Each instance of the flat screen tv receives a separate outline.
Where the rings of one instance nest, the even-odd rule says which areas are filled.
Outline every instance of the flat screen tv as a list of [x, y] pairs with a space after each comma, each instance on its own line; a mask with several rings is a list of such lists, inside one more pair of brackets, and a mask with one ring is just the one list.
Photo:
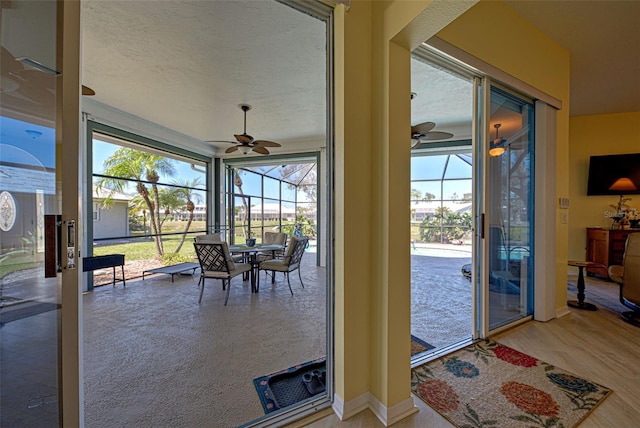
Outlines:
[[640, 194], [640, 153], [634, 154], [590, 156], [587, 195], [619, 195]]

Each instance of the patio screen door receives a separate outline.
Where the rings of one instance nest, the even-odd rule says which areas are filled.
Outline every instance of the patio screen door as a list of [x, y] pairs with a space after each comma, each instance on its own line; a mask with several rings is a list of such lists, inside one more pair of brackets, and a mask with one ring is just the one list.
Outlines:
[[534, 104], [521, 97], [491, 85], [489, 93], [489, 107], [486, 111], [489, 131], [489, 138], [484, 146], [486, 163], [484, 197], [486, 201], [484, 226], [486, 258], [483, 263], [486, 268], [484, 291], [485, 313], [483, 331], [492, 331], [532, 315], [533, 311], [533, 275], [534, 191]]

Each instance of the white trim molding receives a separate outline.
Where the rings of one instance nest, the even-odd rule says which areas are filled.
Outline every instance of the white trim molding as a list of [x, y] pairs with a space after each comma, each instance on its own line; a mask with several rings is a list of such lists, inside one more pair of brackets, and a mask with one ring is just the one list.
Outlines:
[[567, 305], [561, 307], [556, 309], [556, 318], [559, 318], [563, 316], [567, 315], [571, 313]]
[[418, 408], [414, 405], [413, 397], [409, 397], [405, 400], [390, 407], [387, 407], [374, 396], [370, 394], [369, 406], [371, 410], [384, 425], [385, 426], [390, 426], [399, 421], [417, 412]]
[[433, 36], [421, 45], [428, 50], [434, 50], [464, 67], [484, 76], [491, 76], [491, 78], [513, 88], [547, 104], [559, 110], [563, 108], [562, 101], [519, 79], [484, 61], [476, 57], [436, 36]]
[[334, 394], [333, 410], [340, 420], [345, 420], [368, 408], [372, 411], [381, 422], [386, 426], [390, 426], [399, 421], [415, 413], [419, 410], [415, 405], [412, 396], [405, 400], [390, 407], [386, 406], [370, 393], [368, 392], [344, 403], [340, 395]]
[[340, 396], [334, 393], [334, 399], [333, 406], [334, 411], [340, 420], [345, 420], [368, 408], [369, 406], [370, 393], [367, 392], [351, 400], [344, 402]]
[[535, 227], [535, 243], [534, 252], [535, 268], [534, 279], [535, 283], [534, 294], [534, 319], [538, 321], [548, 321], [556, 316], [555, 300], [556, 292], [556, 218], [557, 214], [556, 199], [556, 109], [544, 102], [537, 100], [535, 104]]

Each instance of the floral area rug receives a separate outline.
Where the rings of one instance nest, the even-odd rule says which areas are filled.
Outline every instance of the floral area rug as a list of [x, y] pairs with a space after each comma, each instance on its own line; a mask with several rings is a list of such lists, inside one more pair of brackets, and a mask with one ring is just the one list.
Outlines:
[[482, 427], [560, 427], [567, 428], [576, 426], [599, 404], [607, 397], [611, 390], [508, 347], [492, 341], [482, 341], [457, 351], [447, 356], [412, 369], [412, 392], [456, 426], [465, 428]]

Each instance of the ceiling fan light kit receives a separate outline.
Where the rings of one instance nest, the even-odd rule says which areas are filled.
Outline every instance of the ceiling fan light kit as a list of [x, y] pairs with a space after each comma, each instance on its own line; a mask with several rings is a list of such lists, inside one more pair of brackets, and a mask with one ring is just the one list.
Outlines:
[[249, 154], [252, 151], [260, 154], [267, 155], [271, 153], [265, 147], [281, 147], [281, 144], [275, 142], [264, 140], [254, 140], [254, 138], [246, 132], [246, 115], [247, 111], [251, 110], [253, 106], [246, 104], [239, 104], [238, 106], [244, 113], [244, 128], [242, 134], [233, 134], [237, 142], [229, 141], [208, 140], [207, 142], [216, 143], [225, 143], [234, 144], [234, 146], [226, 149], [224, 153], [231, 153], [238, 151], [245, 155]]
[[489, 155], [495, 157], [501, 156], [505, 152], [505, 148], [504, 148], [506, 141], [505, 139], [498, 136], [498, 129], [502, 126], [499, 123], [494, 125], [496, 129], [496, 138], [491, 142], [489, 151]]

